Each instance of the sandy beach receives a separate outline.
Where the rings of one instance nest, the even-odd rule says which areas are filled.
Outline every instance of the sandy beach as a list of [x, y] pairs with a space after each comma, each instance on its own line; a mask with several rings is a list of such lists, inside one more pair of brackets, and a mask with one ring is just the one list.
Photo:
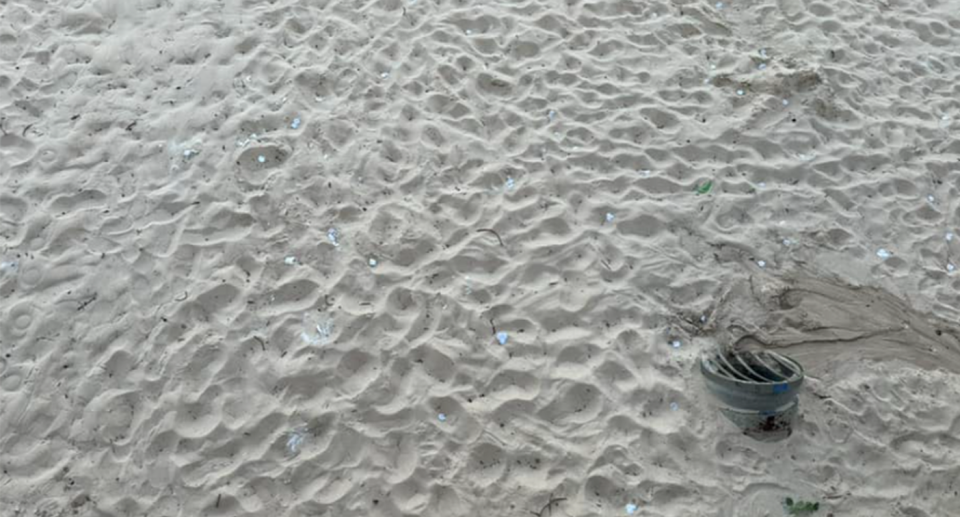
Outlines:
[[[960, 0], [460, 1], [434, 0], [0, 0], [0, 517], [170, 517], [509, 516], [776, 517], [788, 515], [783, 499], [819, 502], [818, 517], [948, 517], [960, 515], [960, 56]], [[752, 440], [721, 416], [703, 385], [697, 358], [715, 346], [772, 349], [799, 360], [807, 371], [791, 438], [773, 444]]]

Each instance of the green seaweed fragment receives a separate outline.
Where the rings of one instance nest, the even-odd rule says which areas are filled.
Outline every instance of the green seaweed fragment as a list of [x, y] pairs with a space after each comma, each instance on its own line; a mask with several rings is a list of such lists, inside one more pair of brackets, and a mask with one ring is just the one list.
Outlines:
[[809, 515], [819, 511], [819, 502], [801, 501], [794, 501], [792, 498], [788, 497], [784, 499], [784, 507], [789, 515]]
[[708, 180], [708, 181], [698, 186], [696, 190], [697, 195], [705, 194], [709, 193], [712, 188], [713, 184], [712, 180]]

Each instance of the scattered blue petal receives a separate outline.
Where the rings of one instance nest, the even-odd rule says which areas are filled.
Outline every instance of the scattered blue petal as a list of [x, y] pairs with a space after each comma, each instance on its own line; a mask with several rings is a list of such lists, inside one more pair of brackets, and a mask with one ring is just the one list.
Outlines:
[[607, 222], [613, 222], [615, 218], [614, 214], [608, 212], [605, 217]]
[[670, 408], [672, 411], [676, 411], [680, 408], [679, 407], [678, 403], [674, 402], [671, 402], [670, 404]]
[[445, 422], [447, 419], [447, 415], [444, 413], [440, 413], [438, 414], [438, 418], [441, 422]]
[[877, 250], [876, 254], [879, 258], [883, 259], [887, 259], [891, 257], [893, 253], [883, 248], [881, 248]]
[[291, 124], [291, 128], [295, 130], [299, 128], [301, 124], [301, 119], [298, 117], [293, 120]]
[[674, 348], [680, 348], [682, 344], [680, 340], [674, 340], [671, 342], [671, 346]]
[[506, 344], [508, 340], [508, 336], [507, 332], [503, 331], [501, 331], [496, 334], [496, 337], [498, 341], [501, 345], [505, 345]]
[[266, 159], [263, 155], [259, 155], [257, 159], [260, 164], [265, 163]]
[[327, 235], [330, 243], [339, 248], [339, 235], [340, 237], [339, 231], [335, 228], [330, 228]]
[[638, 510], [638, 506], [636, 504], [630, 503], [625, 506], [625, 511], [628, 515], [632, 515], [633, 514]]

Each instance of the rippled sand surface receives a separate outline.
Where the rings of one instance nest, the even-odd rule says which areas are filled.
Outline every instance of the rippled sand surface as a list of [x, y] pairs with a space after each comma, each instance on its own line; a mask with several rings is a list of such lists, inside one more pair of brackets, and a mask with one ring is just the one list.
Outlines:
[[[944, 517], [960, 508], [960, 157], [960, 1], [478, 1], [4, 0], [0, 10], [0, 516], [515, 516], [781, 516], [784, 497], [821, 502], [817, 515]], [[800, 421], [784, 443], [754, 442], [721, 417], [701, 385], [696, 358], [713, 345], [776, 348], [807, 365]]]

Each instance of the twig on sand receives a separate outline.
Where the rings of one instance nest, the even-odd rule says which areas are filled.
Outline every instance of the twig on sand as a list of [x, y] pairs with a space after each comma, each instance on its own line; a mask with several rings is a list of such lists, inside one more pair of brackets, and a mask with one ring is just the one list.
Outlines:
[[94, 293], [92, 296], [85, 300], [81, 302], [80, 301], [80, 305], [77, 310], [79, 311], [83, 311], [87, 306], [97, 299], [97, 293]]
[[477, 232], [488, 232], [493, 234], [498, 239], [499, 243], [502, 247], [504, 246], [504, 242], [500, 236], [495, 230], [487, 228], [481, 228], [483, 229], [478, 229]]
[[[679, 326], [686, 326], [688, 331], [696, 335], [701, 335], [705, 333], [705, 322], [702, 324], [697, 322], [696, 320], [681, 313], [679, 313], [674, 316], [682, 322]], [[686, 325], [681, 324], [685, 323]]]
[[260, 344], [263, 352], [266, 352], [266, 349], [264, 340], [258, 336], [254, 336], [254, 339], [258, 341]]
[[541, 508], [539, 512], [530, 511], [530, 513], [538, 517], [542, 517], [545, 511], [549, 510], [549, 513], [546, 515], [552, 515], [552, 507], [553, 505], [567, 500], [567, 498], [551, 498], [545, 506]]
[[218, 495], [215, 507], [218, 508], [219, 508], [221, 500], [222, 494], [218, 494]]
[[497, 330], [493, 319], [492, 318], [489, 320], [492, 328], [492, 332], [495, 336], [497, 334]]

